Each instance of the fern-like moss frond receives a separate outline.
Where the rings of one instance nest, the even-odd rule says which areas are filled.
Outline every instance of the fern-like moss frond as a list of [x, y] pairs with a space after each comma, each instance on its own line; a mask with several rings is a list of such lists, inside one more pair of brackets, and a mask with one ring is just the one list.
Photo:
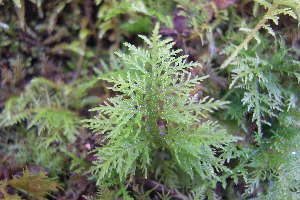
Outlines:
[[45, 137], [45, 145], [47, 146], [54, 141], [74, 141], [79, 127], [80, 118], [74, 110], [84, 106], [84, 99], [87, 89], [91, 88], [95, 83], [96, 79], [83, 83], [76, 84], [72, 87], [68, 86], [69, 85], [58, 84], [43, 78], [37, 78], [32, 80], [23, 93], [19, 96], [13, 97], [8, 100], [3, 111], [0, 116], [0, 127], [8, 127], [26, 120], [28, 129], [35, 127], [37, 127], [39, 136]]
[[128, 176], [141, 173], [144, 177], [148, 176], [148, 170], [151, 166], [154, 151], [162, 152], [166, 151], [171, 157], [172, 162], [192, 179], [196, 176], [215, 181], [219, 180], [215, 171], [228, 171], [223, 164], [223, 158], [215, 156], [216, 151], [213, 147], [226, 150], [225, 146], [238, 139], [227, 134], [215, 123], [207, 119], [207, 114], [223, 107], [229, 102], [217, 100], [207, 97], [199, 100], [197, 95], [191, 97], [190, 92], [207, 77], [198, 77], [192, 78], [189, 69], [200, 64], [196, 63], [186, 63], [185, 56], [177, 56], [180, 50], [172, 50], [174, 44], [170, 38], [162, 40], [157, 25], [151, 38], [141, 36], [147, 45], [147, 49], [138, 48], [130, 44], [125, 44], [129, 50], [129, 55], [122, 53], [117, 53], [123, 62], [137, 72], [133, 75], [129, 73], [126, 79], [120, 76], [103, 78], [113, 83], [112, 90], [119, 92], [118, 96], [110, 99], [103, 105], [90, 110], [99, 113], [92, 119], [86, 120], [87, 126], [98, 134], [103, 134], [107, 144], [95, 150], [98, 160], [94, 162], [93, 172], [98, 178], [98, 183], [116, 173], [123, 183]]

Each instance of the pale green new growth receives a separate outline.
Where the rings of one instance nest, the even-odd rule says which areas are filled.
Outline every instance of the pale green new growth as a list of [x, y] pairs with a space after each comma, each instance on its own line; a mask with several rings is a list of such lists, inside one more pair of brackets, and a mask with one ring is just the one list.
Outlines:
[[171, 50], [174, 44], [170, 38], [162, 40], [158, 32], [159, 27], [157, 25], [151, 38], [140, 36], [147, 43], [148, 49], [138, 48], [125, 42], [130, 54], [117, 53], [123, 63], [129, 65], [132, 71], [127, 73], [127, 78], [119, 77], [103, 78], [113, 84], [111, 90], [119, 92], [118, 96], [108, 99], [106, 104], [90, 110], [99, 113], [92, 119], [86, 120], [88, 127], [98, 134], [103, 135], [107, 144], [101, 147], [96, 148], [95, 152], [98, 159], [94, 164], [92, 171], [96, 176], [99, 184], [106, 180], [117, 176], [120, 182], [124, 182], [128, 176], [141, 173], [144, 177], [148, 176], [148, 170], [151, 166], [154, 152], [165, 152], [178, 169], [189, 175], [191, 179], [196, 175], [204, 179], [212, 180], [215, 184], [219, 179], [215, 171], [228, 171], [224, 164], [226, 157], [215, 157], [216, 148], [225, 152], [228, 144], [238, 139], [227, 134], [214, 122], [207, 119], [209, 113], [224, 107], [228, 102], [216, 100], [208, 97], [201, 98], [197, 94], [193, 96], [189, 95], [195, 86], [201, 83], [206, 77], [192, 77], [189, 71], [192, 67], [200, 65], [196, 63], [186, 63], [185, 56], [178, 56], [179, 50]]

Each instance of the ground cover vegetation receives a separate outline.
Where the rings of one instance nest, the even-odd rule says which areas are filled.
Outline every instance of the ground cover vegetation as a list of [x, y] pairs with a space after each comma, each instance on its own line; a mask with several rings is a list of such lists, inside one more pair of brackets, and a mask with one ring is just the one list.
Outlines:
[[0, 110], [0, 199], [120, 200], [175, 199], [192, 200], [239, 199], [300, 200], [300, 112], [299, 108], [300, 58], [300, 0], [90, 0], [0, 0]]

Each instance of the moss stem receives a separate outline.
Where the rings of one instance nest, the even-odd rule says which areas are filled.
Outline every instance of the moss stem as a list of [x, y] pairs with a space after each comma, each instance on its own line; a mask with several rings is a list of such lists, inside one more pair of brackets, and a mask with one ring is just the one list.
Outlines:
[[267, 21], [268, 20], [270, 15], [272, 15], [272, 13], [278, 6], [278, 4], [276, 3], [274, 4], [273, 4], [265, 15], [252, 30], [247, 36], [244, 41], [240, 44], [230, 56], [231, 57], [228, 57], [220, 67], [221, 69], [225, 69], [236, 57], [239, 53], [248, 43], [255, 35]]

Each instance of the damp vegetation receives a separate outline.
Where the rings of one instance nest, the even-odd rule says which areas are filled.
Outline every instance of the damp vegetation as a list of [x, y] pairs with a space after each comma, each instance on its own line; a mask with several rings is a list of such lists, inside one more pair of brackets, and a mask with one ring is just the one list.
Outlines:
[[299, 108], [300, 58], [300, 1], [296, 0], [79, 0], [46, 1], [38, 0], [20, 0], [0, 1], [0, 156], [0, 199], [99, 200], [158, 200], [162, 199], [197, 200], [238, 199], [295, 200], [300, 199], [300, 112]]

